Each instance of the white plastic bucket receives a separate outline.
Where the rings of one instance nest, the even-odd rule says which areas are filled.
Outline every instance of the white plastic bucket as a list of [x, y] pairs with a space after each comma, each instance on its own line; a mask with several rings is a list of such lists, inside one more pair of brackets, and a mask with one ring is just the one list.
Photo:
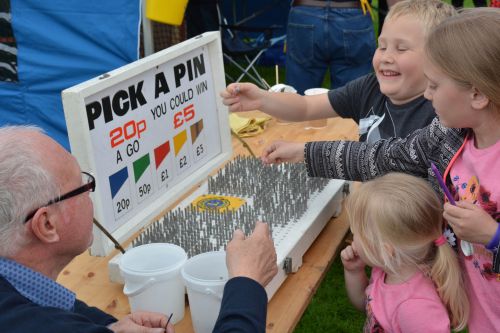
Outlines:
[[185, 303], [184, 300], [185, 291], [183, 282], [180, 274], [180, 270], [187, 260], [187, 254], [182, 248], [176, 245], [164, 243], [152, 243], [133, 248], [127, 251], [120, 260], [120, 270], [125, 282], [123, 292], [129, 299], [131, 311], [150, 311], [162, 313], [168, 316], [173, 313], [171, 321], [173, 323], [180, 321], [184, 316]]
[[187, 288], [190, 309], [193, 326], [196, 333], [208, 333], [212, 332], [219, 313], [224, 286], [228, 279], [228, 273], [225, 260], [226, 256], [225, 251], [217, 251], [200, 254], [188, 259], [181, 271], [181, 273]]

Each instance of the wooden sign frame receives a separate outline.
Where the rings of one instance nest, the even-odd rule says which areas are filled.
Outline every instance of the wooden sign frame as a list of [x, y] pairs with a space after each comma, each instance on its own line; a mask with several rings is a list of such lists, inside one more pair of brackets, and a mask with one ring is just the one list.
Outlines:
[[[95, 218], [121, 243], [151, 221], [182, 195], [229, 159], [232, 154], [231, 140], [227, 109], [222, 103], [218, 95], [225, 87], [223, 58], [219, 32], [209, 32], [62, 91], [62, 99], [72, 153], [80, 163], [82, 170], [92, 172], [98, 181], [96, 191], [92, 194]], [[99, 229], [94, 228], [94, 240], [90, 254], [101, 256], [108, 255], [114, 246]]]

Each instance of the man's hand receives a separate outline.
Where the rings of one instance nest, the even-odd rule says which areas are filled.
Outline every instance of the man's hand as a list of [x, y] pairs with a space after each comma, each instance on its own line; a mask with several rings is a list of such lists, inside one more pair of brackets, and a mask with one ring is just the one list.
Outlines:
[[277, 257], [273, 242], [270, 235], [267, 223], [257, 222], [254, 231], [247, 239], [240, 229], [234, 232], [233, 238], [228, 244], [226, 250], [226, 262], [228, 269], [230, 278], [241, 276], [250, 278], [256, 281], [265, 287], [278, 272], [277, 265]]
[[464, 201], [458, 201], [455, 206], [445, 202], [443, 216], [452, 228], [455, 233], [459, 238], [470, 242], [482, 244], [488, 244], [488, 243], [494, 235], [498, 226], [497, 222], [485, 211], [480, 207], [472, 203]]
[[222, 91], [220, 94], [223, 104], [227, 106], [230, 112], [237, 112], [257, 110], [261, 108], [263, 94], [265, 91], [259, 88], [255, 85], [250, 83], [234, 83], [227, 86], [226, 90]]
[[266, 164], [278, 163], [289, 162], [295, 163], [304, 161], [304, 152], [305, 144], [303, 143], [280, 141], [276, 141], [264, 149], [261, 156], [261, 160]]
[[166, 327], [168, 319], [165, 315], [159, 313], [147, 312], [142, 312], [138, 311], [130, 314], [118, 321], [108, 326], [109, 329], [116, 333], [175, 333], [174, 327], [170, 322], [167, 328]]

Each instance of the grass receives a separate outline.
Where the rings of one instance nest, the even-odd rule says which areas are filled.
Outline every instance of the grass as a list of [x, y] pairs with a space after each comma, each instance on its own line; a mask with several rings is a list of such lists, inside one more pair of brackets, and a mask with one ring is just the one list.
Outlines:
[[365, 321], [365, 314], [354, 308], [349, 302], [344, 285], [343, 268], [340, 259], [337, 257], [333, 263], [303, 316], [295, 329], [295, 333], [304, 332], [361, 332]]
[[[296, 333], [333, 332], [345, 333], [358, 332], [362, 331], [365, 319], [365, 314], [357, 310], [351, 305], [346, 293], [344, 285], [343, 268], [340, 258], [336, 257], [325, 277], [298, 324], [294, 332]], [[259, 67], [259, 72], [270, 85], [275, 84], [275, 67]], [[279, 67], [279, 80], [283, 83], [285, 75], [285, 68]], [[464, 0], [464, 7], [473, 7], [473, 0]], [[374, 22], [375, 31], [378, 31], [378, 17], [375, 10], [376, 16]], [[323, 87], [329, 87], [328, 73], [323, 83]], [[372, 1], [374, 7], [378, 9], [378, 0]], [[234, 72], [234, 68], [225, 68], [229, 72]], [[450, 3], [450, 0], [444, 1]]]

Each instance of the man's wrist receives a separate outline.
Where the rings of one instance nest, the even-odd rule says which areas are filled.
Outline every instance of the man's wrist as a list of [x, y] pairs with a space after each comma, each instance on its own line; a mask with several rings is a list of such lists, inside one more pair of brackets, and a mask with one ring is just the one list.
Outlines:
[[229, 275], [229, 279], [234, 278], [239, 278], [237, 277], [243, 278], [247, 278], [255, 281], [260, 284], [262, 283], [259, 280], [259, 276], [256, 275], [255, 272], [242, 270], [238, 270], [240, 271], [230, 273]]

